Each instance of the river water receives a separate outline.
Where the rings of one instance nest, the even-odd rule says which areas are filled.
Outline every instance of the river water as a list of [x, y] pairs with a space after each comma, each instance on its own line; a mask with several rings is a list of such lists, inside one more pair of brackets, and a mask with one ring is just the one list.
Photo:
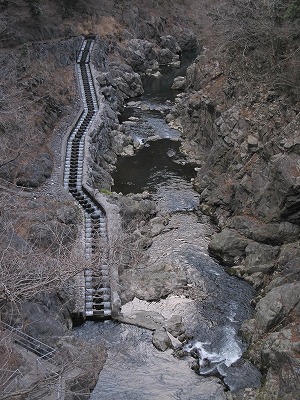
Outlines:
[[[194, 168], [188, 164], [180, 151], [180, 133], [165, 124], [165, 118], [174, 100], [174, 92], [169, 90], [174, 77], [184, 72], [185, 65], [182, 70], [169, 69], [161, 79], [148, 77], [145, 86], [146, 93], [135, 102], [129, 102], [122, 117], [122, 121], [128, 134], [141, 143], [141, 148], [135, 156], [119, 158], [114, 179], [115, 185], [113, 189], [124, 194], [131, 193], [150, 192], [158, 207], [160, 216], [169, 213], [171, 230], [155, 238], [149, 252], [149, 258], [156, 264], [163, 253], [165, 260], [184, 270], [189, 282], [189, 294], [169, 296], [158, 303], [142, 301], [136, 299], [125, 307], [159, 312], [166, 318], [174, 314], [182, 315], [188, 333], [192, 338], [185, 346], [186, 353], [193, 353], [199, 359], [200, 376], [190, 369], [193, 358], [188, 356], [181, 359], [173, 356], [171, 350], [161, 353], [151, 343], [151, 331], [110, 321], [104, 323], [86, 322], [84, 326], [77, 329], [75, 334], [88, 340], [103, 343], [108, 349], [108, 359], [100, 374], [98, 383], [91, 396], [91, 400], [172, 400], [219, 400], [226, 399], [225, 389], [235, 390], [259, 385], [260, 373], [247, 361], [239, 361], [246, 346], [238, 335], [238, 331], [243, 321], [251, 317], [253, 311], [250, 305], [254, 292], [250, 285], [240, 279], [228, 275], [223, 267], [214, 261], [209, 255], [207, 249], [209, 238], [215, 231], [209, 219], [198, 211], [199, 195], [193, 189], [192, 181], [195, 174]], [[220, 381], [219, 376], [224, 376], [224, 382]]]

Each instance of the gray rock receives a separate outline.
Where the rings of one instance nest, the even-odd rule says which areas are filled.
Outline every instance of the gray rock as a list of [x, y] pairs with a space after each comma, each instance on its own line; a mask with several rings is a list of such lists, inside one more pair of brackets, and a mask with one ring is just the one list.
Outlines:
[[175, 337], [177, 338], [185, 332], [185, 328], [183, 324], [182, 317], [178, 315], [174, 315], [166, 321], [165, 326], [166, 330], [170, 333]]
[[161, 49], [157, 50], [157, 58], [160, 65], [166, 65], [179, 61], [179, 57], [178, 55], [173, 53], [168, 49]]
[[182, 270], [173, 262], [166, 262], [158, 261], [147, 266], [141, 265], [136, 271], [132, 268], [127, 268], [120, 272], [120, 282], [126, 282], [126, 290], [121, 294], [127, 297], [127, 292], [133, 292], [132, 297], [137, 297], [149, 301], [158, 300], [161, 298], [166, 297], [177, 290], [185, 288], [187, 284], [187, 277], [186, 272]]
[[299, 237], [300, 231], [300, 227], [297, 225], [289, 222], [271, 223], [265, 223], [249, 216], [238, 216], [231, 218], [227, 221], [226, 226], [228, 228], [232, 228], [236, 230], [241, 234], [255, 241], [272, 245], [280, 245], [284, 243], [292, 242], [296, 241]]
[[168, 228], [166, 227], [168, 223], [168, 222], [167, 218], [163, 217], [155, 217], [150, 220], [149, 225], [146, 230], [144, 229], [141, 231], [151, 235], [151, 237], [154, 237], [158, 235]]
[[127, 145], [127, 146], [123, 148], [123, 150], [122, 155], [127, 156], [133, 156], [135, 154], [134, 147], [131, 145]]
[[300, 369], [299, 353], [300, 343], [296, 333], [298, 331], [294, 323], [290, 328], [280, 330], [279, 332], [274, 332], [270, 334], [263, 340], [261, 353], [262, 361], [262, 367], [268, 369], [268, 372], [264, 386], [260, 389], [261, 397], [264, 400], [276, 398], [283, 398], [289, 400], [293, 400], [299, 398], [299, 367]]
[[224, 382], [232, 392], [235, 392], [247, 388], [258, 388], [261, 384], [261, 380], [262, 376], [258, 369], [252, 364], [249, 361], [241, 359], [236, 362], [229, 367], [223, 366], [223, 368], [220, 372], [224, 375], [224, 379], [223, 377]]
[[178, 43], [182, 51], [187, 51], [195, 49], [197, 46], [197, 38], [194, 32], [187, 28], [181, 29], [178, 33], [177, 37]]
[[244, 237], [234, 230], [226, 228], [219, 233], [213, 235], [209, 244], [209, 250], [211, 254], [223, 262], [229, 265], [234, 265], [238, 263], [245, 255], [245, 251], [250, 242], [250, 240]]
[[158, 329], [160, 330], [155, 330], [152, 337], [152, 342], [155, 347], [159, 350], [161, 351], [165, 351], [169, 348], [172, 348], [172, 342], [165, 329]]
[[173, 83], [171, 87], [174, 90], [183, 90], [185, 88], [186, 82], [186, 78], [182, 76], [180, 76], [175, 78]]
[[105, 98], [109, 103], [111, 108], [118, 110], [122, 107], [124, 100], [133, 97], [143, 94], [143, 88], [141, 80], [140, 75], [133, 70], [131, 66], [124, 63], [119, 62], [112, 62], [109, 71], [100, 71], [97, 78], [101, 91]]
[[248, 135], [247, 141], [248, 147], [249, 150], [253, 151], [257, 149], [258, 145], [258, 139], [252, 135]]
[[148, 69], [153, 69], [156, 61], [157, 63], [156, 57], [156, 53], [153, 44], [148, 41], [139, 39], [133, 39], [128, 42], [128, 47], [124, 55], [128, 62], [131, 66], [136, 72], [144, 72]]
[[122, 196], [117, 199], [120, 201], [121, 207], [121, 215], [125, 224], [129, 224], [131, 222], [135, 219], [140, 219], [145, 220], [152, 217], [156, 214], [156, 206], [155, 202], [151, 201], [148, 199], [143, 198], [143, 195], [129, 195], [125, 196]]
[[170, 50], [173, 53], [180, 53], [181, 51], [181, 49], [179, 45], [174, 37], [170, 35], [166, 35], [168, 36], [161, 36], [160, 38], [160, 42], [161, 46], [165, 48]]
[[140, 75], [133, 70], [132, 67], [126, 64], [116, 63], [112, 63], [111, 68], [111, 74], [113, 79], [114, 85], [116, 85], [122, 94], [124, 94], [127, 96], [124, 98], [129, 98], [137, 96], [143, 94], [143, 87]]
[[256, 313], [255, 317], [257, 322], [257, 326], [262, 332], [266, 332], [268, 330], [273, 329], [279, 324], [283, 322], [289, 315], [292, 310], [294, 310], [294, 313], [299, 314], [299, 308], [295, 307], [300, 303], [300, 282], [293, 282], [295, 283], [286, 284], [282, 286], [274, 288], [264, 297], [260, 300], [256, 307]]
[[255, 242], [250, 242], [247, 246], [245, 250], [245, 265], [243, 269], [247, 273], [263, 272], [267, 272], [274, 267], [276, 258], [277, 258], [279, 251], [279, 246], [272, 246], [264, 244], [260, 244]]

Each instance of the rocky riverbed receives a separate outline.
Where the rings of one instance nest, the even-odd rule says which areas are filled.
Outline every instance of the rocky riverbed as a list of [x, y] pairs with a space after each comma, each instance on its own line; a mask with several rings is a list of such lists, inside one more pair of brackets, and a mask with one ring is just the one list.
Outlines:
[[[88, 340], [104, 340], [108, 349], [108, 359], [101, 373], [92, 398], [136, 399], [173, 398], [182, 399], [195, 398], [226, 398], [225, 389], [232, 389], [234, 393], [249, 387], [254, 388], [260, 386], [260, 374], [254, 366], [244, 360], [235, 365], [247, 346], [237, 334], [243, 321], [252, 315], [251, 301], [254, 293], [250, 285], [237, 278], [229, 276], [208, 254], [208, 244], [214, 229], [208, 217], [198, 211], [199, 195], [193, 188], [194, 169], [187, 164], [179, 150], [180, 132], [168, 127], [163, 117], [170, 111], [170, 104], [159, 103], [156, 95], [155, 101], [147, 97], [147, 108], [143, 99], [129, 104], [131, 110], [126, 112], [127, 120], [122, 116], [125, 138], [139, 140], [139, 146], [130, 155], [123, 152], [122, 162], [117, 162], [114, 177], [116, 191], [129, 192], [133, 190], [138, 194], [111, 194], [107, 198], [119, 204], [123, 220], [124, 229], [129, 224], [135, 227], [132, 235], [145, 249], [140, 259], [132, 260], [119, 267], [120, 296], [123, 304], [118, 320], [122, 325], [108, 324], [104, 327], [89, 324], [75, 333]], [[127, 382], [131, 373], [136, 376], [135, 384]], [[153, 388], [153, 381], [162, 382]], [[139, 329], [124, 325], [137, 325]], [[117, 375], [119, 384], [115, 385]], [[121, 170], [122, 177], [117, 176]]]
[[[129, 398], [142, 399], [154, 399], [158, 397], [166, 399], [226, 399], [225, 390], [220, 377], [225, 377], [225, 386], [236, 392], [247, 387], [256, 387], [260, 385], [260, 373], [250, 364], [244, 361], [234, 366], [246, 347], [237, 334], [243, 320], [251, 316], [252, 310], [250, 303], [253, 293], [250, 286], [236, 278], [228, 276], [221, 266], [208, 257], [207, 246], [212, 231], [207, 217], [184, 212], [177, 212], [166, 217], [165, 210], [162, 216], [157, 216], [150, 222], [152, 235], [152, 245], [147, 251], [147, 259], [141, 264], [132, 268], [128, 266], [119, 277], [124, 303], [119, 321], [127, 323], [118, 324], [109, 322], [104, 324], [86, 323], [83, 328], [78, 328], [76, 335], [89, 341], [103, 342], [108, 349], [108, 358], [100, 374], [98, 383], [91, 398], [98, 399], [125, 399]], [[207, 377], [198, 376], [191, 369]], [[176, 330], [172, 321], [177, 319]], [[129, 381], [134, 375], [134, 382]]]

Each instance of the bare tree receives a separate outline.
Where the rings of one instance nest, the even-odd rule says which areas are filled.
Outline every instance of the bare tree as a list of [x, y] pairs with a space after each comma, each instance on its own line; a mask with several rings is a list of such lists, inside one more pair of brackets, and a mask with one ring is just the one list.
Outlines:
[[[5, 316], [7, 322], [17, 317], [18, 322], [22, 321], [22, 315], [17, 316], [18, 310], [22, 308], [22, 304], [28, 301], [34, 302], [46, 294], [65, 291], [73, 292], [76, 282], [73, 278], [84, 269], [92, 267], [92, 261], [85, 258], [82, 245], [77, 240], [64, 243], [64, 238], [54, 230], [53, 235], [58, 244], [54, 253], [49, 243], [49, 249], [43, 249], [27, 242], [16, 235], [8, 204], [4, 201], [5, 195], [1, 202], [2, 206], [0, 216], [1, 233], [0, 238], [1, 255], [0, 262], [0, 311], [1, 317]], [[93, 349], [88, 345], [84, 349], [82, 344], [75, 344], [73, 340], [60, 345], [60, 350], [51, 362], [33, 354], [24, 359], [20, 350], [15, 346], [15, 331], [2, 330], [0, 325], [0, 351], [1, 359], [0, 370], [1, 382], [0, 399], [24, 398], [32, 393], [43, 398], [46, 392], [53, 393], [68, 393], [79, 398], [88, 398], [89, 390], [86, 383], [93, 386], [101, 364], [99, 357], [103, 357], [103, 349]], [[38, 362], [39, 368], [36, 368], [30, 357]]]
[[221, 37], [220, 41], [222, 44], [219, 50], [227, 52], [230, 61], [241, 67], [246, 79], [251, 79], [253, 75], [266, 81], [266, 77], [276, 87], [287, 87], [293, 90], [294, 94], [299, 95], [299, 83], [300, 47], [299, 38], [300, 28], [299, 19], [290, 17], [289, 11], [295, 0], [229, 0], [216, 3], [210, 15], [214, 25]]

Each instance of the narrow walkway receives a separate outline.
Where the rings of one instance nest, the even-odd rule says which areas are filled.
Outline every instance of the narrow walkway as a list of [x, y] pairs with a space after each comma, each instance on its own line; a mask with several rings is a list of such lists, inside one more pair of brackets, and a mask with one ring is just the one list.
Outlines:
[[[80, 116], [76, 122], [68, 138], [65, 161], [64, 178], [64, 186], [72, 195], [82, 208], [84, 212], [85, 224], [85, 255], [87, 259], [91, 259], [99, 244], [99, 237], [104, 243], [107, 241], [106, 222], [106, 216], [104, 211], [98, 202], [84, 189], [82, 184], [85, 146], [85, 139], [98, 109], [98, 105], [92, 76], [90, 66], [90, 55], [94, 43], [95, 37], [90, 35], [85, 38], [78, 54], [76, 66], [83, 106], [83, 110]], [[95, 269], [91, 270], [85, 270], [84, 274], [85, 282], [85, 313], [86, 317], [94, 319], [103, 319], [111, 317], [111, 300], [108, 265], [105, 263], [102, 265], [97, 265]]]

